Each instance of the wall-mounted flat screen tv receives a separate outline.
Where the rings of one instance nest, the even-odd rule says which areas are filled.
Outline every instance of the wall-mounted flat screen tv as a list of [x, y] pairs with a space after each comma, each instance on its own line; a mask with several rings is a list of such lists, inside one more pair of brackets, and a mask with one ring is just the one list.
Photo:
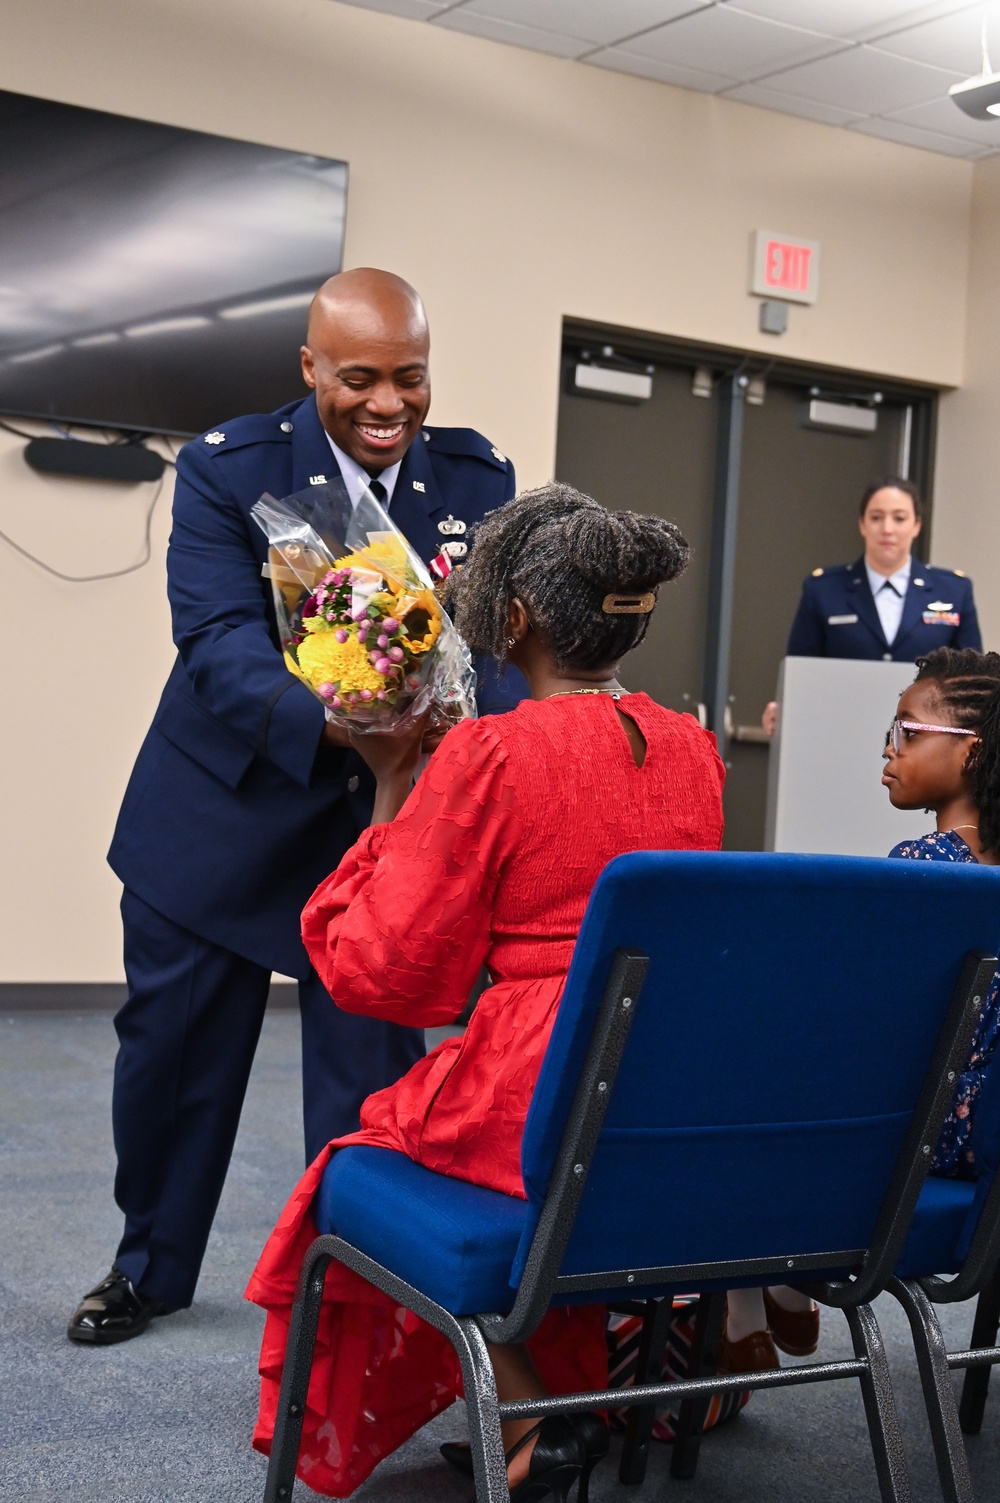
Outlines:
[[341, 268], [348, 169], [342, 162], [0, 91], [0, 413], [151, 433], [194, 434], [242, 413], [271, 410], [303, 393], [298, 357], [309, 302], [320, 282]]

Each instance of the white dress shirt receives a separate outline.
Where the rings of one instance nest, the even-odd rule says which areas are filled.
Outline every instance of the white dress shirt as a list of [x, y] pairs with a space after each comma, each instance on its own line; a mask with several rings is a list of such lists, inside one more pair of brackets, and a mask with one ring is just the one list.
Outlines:
[[874, 571], [866, 561], [865, 566], [869, 584], [873, 595], [886, 641], [891, 645], [899, 632], [912, 566], [912, 555], [902, 567], [890, 576], [886, 577]]
[[[352, 506], [356, 508], [364, 487], [370, 485], [372, 477], [355, 461], [335, 444], [332, 438], [327, 434], [327, 438], [345, 484]], [[400, 461], [390, 467], [381, 471], [377, 478], [385, 488], [387, 495], [385, 507], [389, 508], [402, 461]]]

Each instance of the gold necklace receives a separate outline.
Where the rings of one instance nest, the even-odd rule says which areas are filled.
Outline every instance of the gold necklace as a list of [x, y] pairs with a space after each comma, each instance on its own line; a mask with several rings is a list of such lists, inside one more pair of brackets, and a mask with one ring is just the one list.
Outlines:
[[978, 824], [961, 824], [951, 827], [952, 833], [961, 829], [973, 829], [978, 830]]

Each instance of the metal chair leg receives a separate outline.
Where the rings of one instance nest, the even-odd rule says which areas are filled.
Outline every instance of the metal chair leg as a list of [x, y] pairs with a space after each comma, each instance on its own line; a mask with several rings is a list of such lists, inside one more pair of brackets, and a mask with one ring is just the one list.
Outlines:
[[[635, 1381], [637, 1385], [660, 1380], [663, 1354], [673, 1315], [673, 1304], [670, 1298], [647, 1301], [637, 1355]], [[640, 1484], [645, 1478], [649, 1448], [656, 1411], [656, 1404], [633, 1405], [627, 1412], [626, 1430], [619, 1470], [619, 1480], [625, 1484]]]
[[282, 1503], [292, 1497], [303, 1422], [326, 1274], [331, 1259], [329, 1253], [318, 1253], [304, 1261], [293, 1308], [279, 1397], [275, 1428], [264, 1491], [264, 1503]]
[[[959, 1406], [959, 1425], [965, 1434], [979, 1434], [982, 1424], [990, 1380], [991, 1366], [969, 1368], [965, 1374]], [[970, 1346], [974, 1349], [995, 1346], [1000, 1328], [1000, 1269], [989, 1284], [980, 1294], [977, 1303]]]
[[[714, 1375], [716, 1369], [716, 1354], [721, 1336], [726, 1298], [724, 1293], [701, 1294], [698, 1304], [688, 1374], [692, 1378]], [[671, 1460], [670, 1475], [679, 1480], [691, 1480], [696, 1472], [702, 1435], [712, 1396], [683, 1399], [680, 1410]]]
[[477, 1503], [509, 1503], [510, 1498], [504, 1449], [500, 1425], [499, 1401], [488, 1345], [478, 1324], [470, 1317], [455, 1321], [461, 1340], [456, 1340], [453, 1333], [447, 1332], [460, 1360], [465, 1391], [468, 1425], [472, 1455]]
[[867, 1304], [845, 1308], [856, 1356], [866, 1360], [866, 1369], [860, 1380], [874, 1461], [883, 1503], [911, 1503], [911, 1493], [894, 1395], [882, 1338], [871, 1307]]
[[902, 1304], [909, 1321], [935, 1455], [942, 1493], [946, 1503], [973, 1503], [973, 1489], [947, 1359], [947, 1348], [933, 1305], [919, 1284], [892, 1279], [887, 1288]]

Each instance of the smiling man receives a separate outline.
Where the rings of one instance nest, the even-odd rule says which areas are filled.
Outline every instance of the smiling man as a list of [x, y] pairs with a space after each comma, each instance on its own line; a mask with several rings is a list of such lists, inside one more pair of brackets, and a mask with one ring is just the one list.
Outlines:
[[[109, 858], [121, 881], [128, 999], [114, 1021], [119, 1039], [112, 1108], [118, 1167], [114, 1192], [126, 1225], [111, 1271], [84, 1299], [67, 1328], [72, 1340], [101, 1346], [139, 1336], [153, 1318], [190, 1304], [227, 1170], [273, 971], [297, 977], [301, 1010], [306, 1158], [356, 1126], [364, 1097], [398, 1079], [424, 1051], [422, 1031], [349, 1015], [336, 1009], [310, 965], [299, 932], [301, 908], [370, 821], [373, 783], [364, 763], [325, 722], [323, 705], [284, 667], [268, 585], [261, 575], [268, 543], [249, 511], [265, 490], [278, 498], [316, 486], [343, 487], [353, 504], [369, 483], [413, 547], [428, 563], [444, 551], [459, 561], [467, 551], [471, 525], [514, 495], [514, 468], [499, 449], [473, 430], [424, 427], [430, 401], [428, 322], [416, 291], [390, 272], [358, 269], [331, 278], [315, 296], [301, 358], [309, 396], [276, 412], [228, 420], [183, 448], [179, 457], [167, 570], [176, 660], [126, 791]], [[515, 689], [506, 700], [487, 697], [483, 709], [509, 708], [519, 696]]]

